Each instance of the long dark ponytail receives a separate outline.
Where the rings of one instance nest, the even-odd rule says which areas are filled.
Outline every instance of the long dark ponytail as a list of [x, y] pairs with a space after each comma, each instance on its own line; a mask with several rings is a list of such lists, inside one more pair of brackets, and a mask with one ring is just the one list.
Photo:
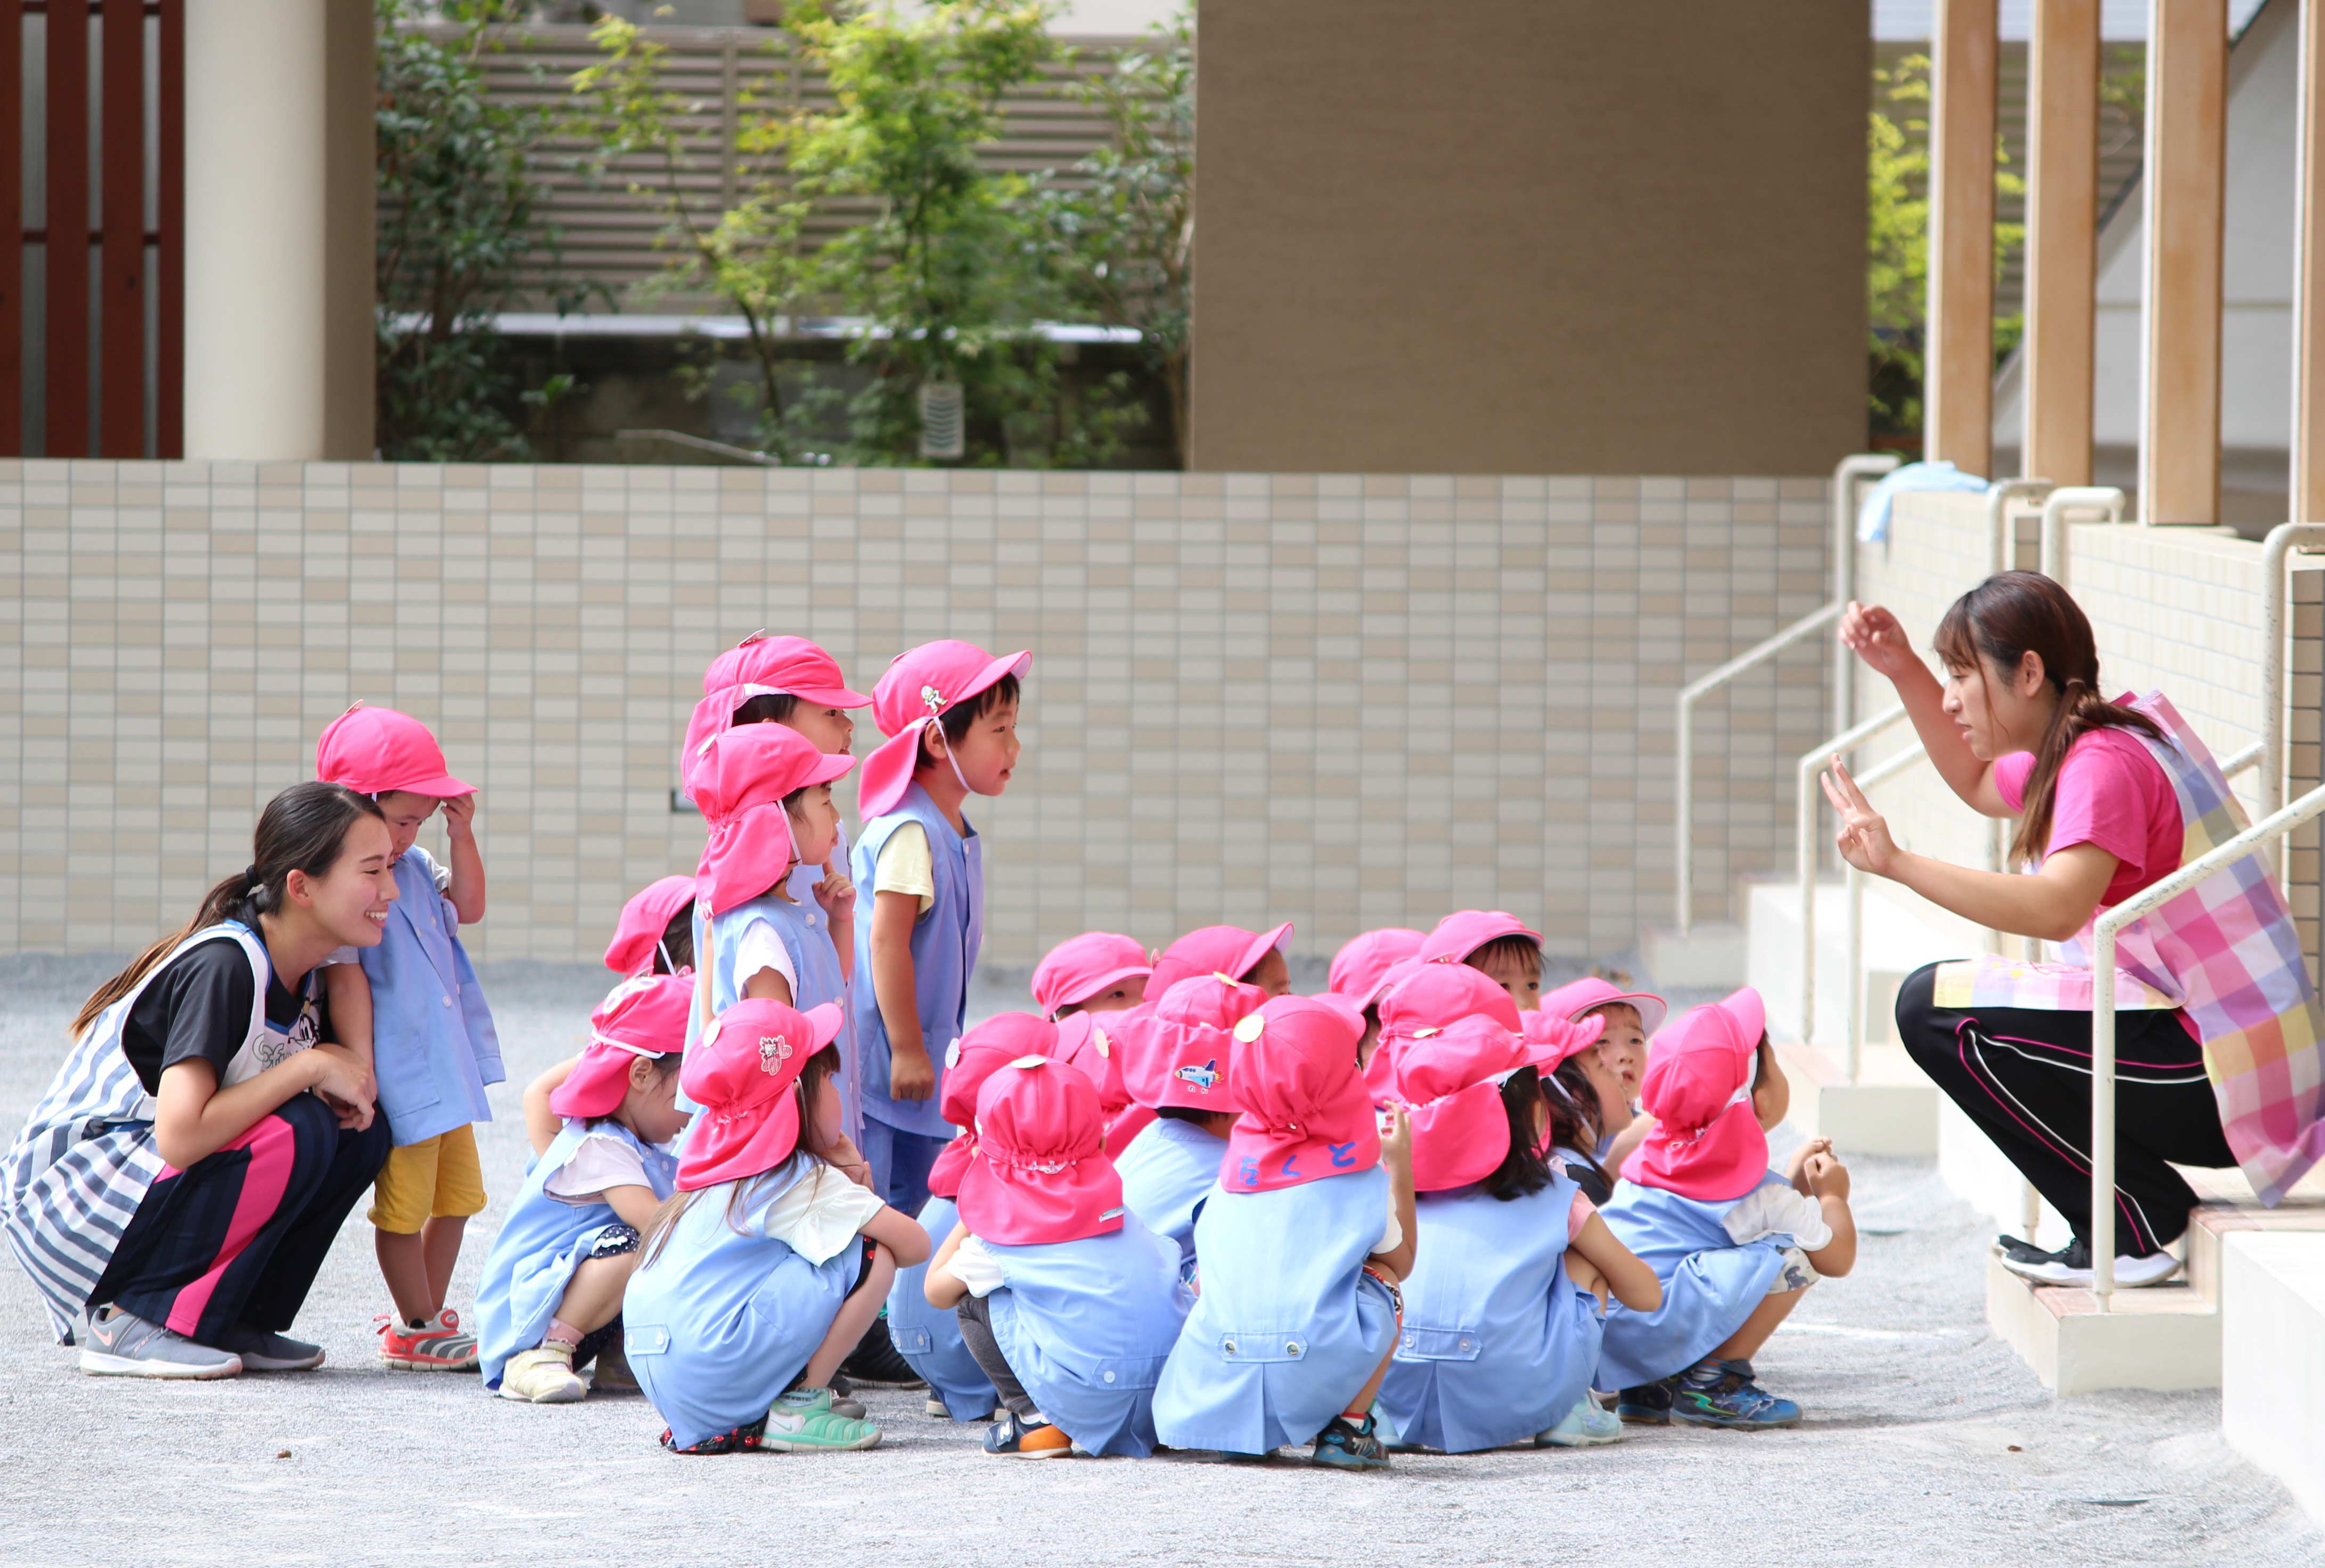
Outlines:
[[1993, 575], [1953, 603], [1937, 629], [1932, 650], [1953, 669], [1975, 669], [1987, 680], [1987, 660], [2006, 674], [2015, 673], [2030, 650], [2040, 658], [2046, 678], [2060, 697], [2049, 725], [2034, 751], [2035, 765], [2026, 779], [2019, 823], [2008, 852], [2013, 864], [2038, 862], [2048, 847], [2059, 772], [2074, 741], [2093, 729], [2119, 727], [2163, 742], [2163, 730], [2144, 714], [2103, 697], [2094, 632], [2087, 617], [2064, 587], [2042, 573], [2012, 571]]
[[384, 819], [373, 799], [338, 784], [313, 781], [295, 785], [280, 792], [264, 808], [254, 834], [254, 864], [224, 878], [208, 890], [192, 918], [178, 931], [159, 940], [89, 996], [72, 1022], [69, 1033], [77, 1038], [102, 1011], [127, 994], [177, 946], [199, 931], [231, 918], [255, 927], [259, 916], [278, 912], [285, 903], [287, 878], [295, 870], [315, 878], [327, 873], [341, 854], [347, 831], [361, 818]]

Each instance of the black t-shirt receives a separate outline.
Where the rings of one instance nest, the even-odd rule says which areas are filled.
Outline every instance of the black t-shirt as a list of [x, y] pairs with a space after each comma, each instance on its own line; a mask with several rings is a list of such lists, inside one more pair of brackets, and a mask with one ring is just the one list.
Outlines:
[[[240, 941], [218, 936], [200, 943], [163, 964], [132, 1007], [123, 1028], [122, 1048], [148, 1093], [157, 1093], [162, 1070], [181, 1061], [208, 1060], [223, 1083], [227, 1067], [248, 1037], [255, 982], [251, 962]], [[266, 1003], [268, 1020], [286, 1030], [298, 1019], [302, 1000], [283, 988], [270, 970]]]

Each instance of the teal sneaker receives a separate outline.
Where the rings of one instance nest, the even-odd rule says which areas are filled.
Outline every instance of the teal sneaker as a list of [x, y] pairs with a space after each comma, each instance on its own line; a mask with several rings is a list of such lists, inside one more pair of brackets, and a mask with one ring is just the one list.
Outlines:
[[1757, 1430], [1797, 1426], [1802, 1413], [1796, 1403], [1767, 1394], [1753, 1381], [1753, 1370], [1748, 1360], [1727, 1360], [1708, 1358], [1681, 1374], [1674, 1381], [1670, 1419], [1689, 1425], [1735, 1430]]
[[1536, 1435], [1534, 1441], [1536, 1447], [1577, 1447], [1609, 1444], [1621, 1442], [1625, 1435], [1623, 1420], [1613, 1413], [1604, 1410], [1587, 1393], [1556, 1425]]
[[1619, 1394], [1616, 1415], [1624, 1423], [1666, 1425], [1670, 1424], [1672, 1416], [1674, 1379], [1666, 1379], [1657, 1382], [1624, 1388]]
[[836, 1411], [830, 1388], [800, 1388], [785, 1393], [770, 1410], [758, 1446], [783, 1453], [859, 1451], [873, 1448], [882, 1440], [881, 1428], [868, 1421], [844, 1416]]
[[1361, 1425], [1352, 1424], [1344, 1416], [1336, 1416], [1318, 1435], [1311, 1459], [1312, 1464], [1351, 1471], [1389, 1468], [1390, 1459], [1377, 1433], [1376, 1417], [1367, 1414]]

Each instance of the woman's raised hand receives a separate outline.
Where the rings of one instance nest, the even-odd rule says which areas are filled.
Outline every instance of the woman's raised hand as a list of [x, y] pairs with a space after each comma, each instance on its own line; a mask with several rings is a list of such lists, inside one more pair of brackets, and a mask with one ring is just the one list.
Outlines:
[[1837, 847], [1848, 864], [1872, 875], [1888, 876], [1899, 853], [1883, 817], [1874, 810], [1836, 752], [1828, 770], [1820, 775], [1820, 785], [1842, 824], [1836, 837]]
[[1869, 668], [1894, 680], [1920, 663], [1899, 622], [1892, 613], [1880, 606], [1866, 606], [1853, 601], [1847, 605], [1839, 626], [1838, 638], [1843, 647], [1856, 653]]

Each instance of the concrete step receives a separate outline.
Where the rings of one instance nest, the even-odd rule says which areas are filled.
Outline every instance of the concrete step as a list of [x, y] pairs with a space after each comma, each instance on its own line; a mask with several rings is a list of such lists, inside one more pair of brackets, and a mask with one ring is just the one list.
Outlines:
[[1917, 1068], [1900, 1045], [1868, 1043], [1861, 1048], [1857, 1082], [1848, 1083], [1845, 1060], [1839, 1051], [1794, 1045], [1779, 1046], [1778, 1054], [1792, 1091], [1789, 1121], [1810, 1135], [1830, 1138], [1840, 1153], [1929, 1157], [1939, 1151], [1939, 1102], [1944, 1096]]
[[1656, 986], [1672, 990], [1716, 989], [1729, 992], [1746, 983], [1746, 932], [1741, 923], [1698, 923], [1684, 935], [1674, 927], [1650, 927], [1641, 934], [1642, 961], [1648, 980]]
[[2109, 1312], [2100, 1313], [2089, 1290], [2033, 1286], [2002, 1267], [1999, 1248], [1990, 1250], [1987, 1268], [1987, 1305], [1989, 1326], [2026, 1360], [2044, 1385], [2061, 1396], [2119, 1388], [2181, 1390], [2220, 1387], [2222, 1378], [2222, 1311], [2183, 1283], [2115, 1292]]
[[2221, 1236], [2221, 1433], [2228, 1446], [2283, 1483], [2311, 1518], [2325, 1519], [2325, 1426], [2316, 1416], [2325, 1401], [2325, 1235], [2297, 1230], [2238, 1230]]
[[2240, 1234], [2311, 1234], [2325, 1238], [2325, 1167], [2311, 1171], [2274, 1210], [2259, 1206], [2239, 1168], [2205, 1169], [2181, 1167], [2181, 1173], [2203, 1201], [2191, 1214], [2184, 1251], [2190, 1285], [2216, 1306], [2223, 1302], [2224, 1256], [2227, 1239]]

